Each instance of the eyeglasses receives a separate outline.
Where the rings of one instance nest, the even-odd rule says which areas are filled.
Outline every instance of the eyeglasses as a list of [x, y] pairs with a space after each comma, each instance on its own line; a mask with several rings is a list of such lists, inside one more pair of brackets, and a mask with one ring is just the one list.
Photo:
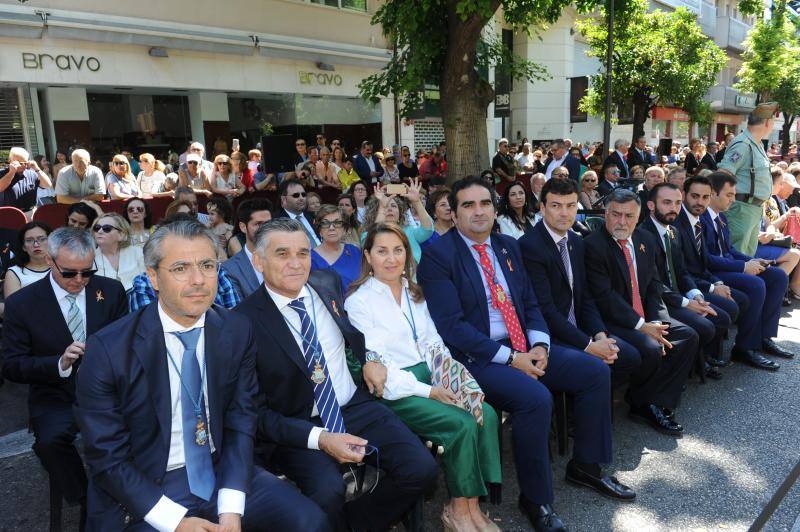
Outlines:
[[66, 279], [70, 279], [74, 278], [79, 275], [84, 279], [87, 279], [93, 276], [97, 271], [96, 269], [90, 269], [77, 271], [71, 270], [62, 270], [55, 261], [53, 263], [59, 273], [62, 277]]
[[598, 181], [595, 179], [584, 179], [583, 182], [588, 183], [595, 183]]
[[144, 207], [140, 207], [132, 206], [130, 207], [128, 207], [127, 212], [132, 213], [136, 212], [140, 213], [145, 211]]
[[319, 223], [321, 229], [327, 229], [332, 227], [339, 228], [343, 227], [344, 223], [342, 220], [336, 220], [332, 221], [328, 220], [324, 220]]
[[306, 197], [306, 193], [304, 192], [296, 192], [298, 193], [288, 194], [286, 195], [288, 196], [297, 199], [301, 197]]
[[112, 225], [108, 224], [104, 224], [102, 225], [94, 225], [92, 230], [96, 233], [100, 232], [101, 230], [106, 233], [110, 233], [113, 229], [119, 231], [120, 229]]
[[199, 163], [196, 161], [189, 161], [188, 160], [187, 165], [196, 165]]
[[37, 244], [41, 246], [42, 245], [47, 241], [48, 237], [46, 236], [41, 236], [39, 237], [35, 237], [25, 238], [24, 240], [24, 244], [27, 245], [33, 245]]
[[226, 166], [230, 164], [229, 162], [218, 162], [217, 165], [220, 166]]
[[128, 164], [128, 163], [121, 161], [115, 161], [112, 163], [116, 166], [123, 166]]
[[188, 280], [193, 270], [197, 270], [201, 273], [203, 277], [208, 278], [216, 277], [218, 274], [219, 265], [218, 261], [212, 260], [208, 260], [197, 263], [181, 262], [172, 265], [166, 269], [173, 277], [176, 281], [183, 282]]

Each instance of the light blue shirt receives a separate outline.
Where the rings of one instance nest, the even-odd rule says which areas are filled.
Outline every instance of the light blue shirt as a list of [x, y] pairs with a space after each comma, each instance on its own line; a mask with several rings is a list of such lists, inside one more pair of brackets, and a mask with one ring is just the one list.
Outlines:
[[[490, 288], [483, 272], [478, 251], [472, 246], [480, 243], [471, 240], [459, 232], [458, 233], [467, 245], [479, 271], [479, 276], [483, 285], [488, 309], [490, 326], [490, 338], [495, 341], [500, 341], [508, 338], [509, 334], [501, 312], [493, 307]], [[487, 255], [493, 264], [495, 275], [495, 282], [502, 287], [506, 295], [510, 298], [511, 294], [502, 269], [498, 263], [489, 239], [487, 239]], [[545, 343], [549, 351], [550, 343], [550, 336], [542, 331], [527, 330], [529, 345]], [[511, 353], [511, 349], [503, 344], [493, 358], [491, 362], [502, 364], [506, 363]]]

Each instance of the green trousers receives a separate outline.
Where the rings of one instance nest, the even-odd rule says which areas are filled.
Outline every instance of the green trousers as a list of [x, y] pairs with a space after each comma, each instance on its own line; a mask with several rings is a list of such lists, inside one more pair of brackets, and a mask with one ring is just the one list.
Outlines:
[[754, 256], [756, 251], [763, 213], [763, 207], [736, 201], [725, 214], [727, 219], [732, 243], [738, 251], [750, 256]]
[[[480, 426], [471, 414], [455, 406], [445, 404], [433, 399], [414, 396], [395, 400], [383, 400], [415, 434], [444, 447], [442, 458], [450, 497], [479, 497], [487, 494], [486, 483], [501, 483], [501, 467], [498, 437], [498, 418], [496, 412], [485, 402], [483, 408], [484, 425]], [[428, 384], [432, 383], [430, 371], [424, 362], [405, 369], [413, 373], [418, 381]]]

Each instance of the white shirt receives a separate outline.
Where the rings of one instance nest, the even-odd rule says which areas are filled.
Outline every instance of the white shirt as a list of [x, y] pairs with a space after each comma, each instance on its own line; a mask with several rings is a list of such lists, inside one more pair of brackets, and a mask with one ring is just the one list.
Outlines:
[[[170, 384], [171, 424], [170, 447], [166, 471], [171, 471], [185, 466], [185, 459], [183, 437], [183, 426], [181, 402], [181, 383], [179, 375], [172, 363], [168, 359], [167, 364]], [[182, 326], [166, 315], [159, 301], [158, 308], [159, 316], [163, 330], [166, 349], [176, 364], [180, 368], [185, 347], [174, 333], [187, 331], [194, 328], [201, 328], [196, 349], [196, 356], [202, 369], [204, 362], [204, 329], [205, 313], [200, 317], [196, 323], [189, 327]], [[156, 530], [173, 532], [188, 510], [163, 494], [154, 507], [145, 515], [144, 520]], [[221, 488], [218, 492], [218, 514], [227, 513], [236, 513], [243, 516], [246, 496], [244, 492], [228, 488]], [[211, 454], [215, 451], [211, 434], [207, 378], [203, 381], [204, 391], [207, 429]]]
[[[694, 235], [694, 226], [701, 220], [692, 214], [690, 211], [683, 206], [681, 207], [688, 218], [692, 231], [692, 235]], [[706, 208], [713, 222], [718, 215], [710, 206]], [[709, 293], [713, 293], [714, 289], [716, 285], [712, 283], [709, 289]]]
[[122, 283], [126, 291], [132, 288], [134, 278], [145, 271], [143, 255], [143, 248], [136, 246], [129, 246], [119, 250], [118, 269], [115, 270], [110, 262], [103, 254], [99, 247], [95, 251], [95, 267], [98, 269], [97, 274], [103, 276], [118, 280]]
[[[651, 213], [651, 219], [655, 226], [658, 232], [660, 243], [666, 254], [666, 244], [663, 238], [668, 231], [668, 226], [663, 225], [654, 218]], [[682, 298], [681, 307], [686, 307], [690, 303], [690, 299], [692, 299], [698, 294], [702, 296], [702, 292], [697, 289], [693, 289]], [[679, 287], [673, 287], [673, 291], [679, 293]], [[669, 263], [666, 264], [668, 275], [669, 273]], [[677, 277], [677, 272], [675, 272], [675, 276]]]
[[[428, 345], [437, 342], [445, 344], [437, 331], [424, 300], [418, 303], [413, 301], [410, 294], [407, 300], [404, 289], [399, 306], [388, 285], [374, 278], [370, 278], [354, 292], [344, 303], [350, 322], [364, 334], [366, 348], [382, 355], [387, 366], [387, 378], [384, 388], [383, 399], [394, 400], [412, 396], [427, 398], [430, 394], [431, 386], [418, 381], [414, 375], [405, 369], [423, 362], [428, 363], [423, 354], [418, 351], [414, 339], [412, 323], [416, 329], [419, 346], [423, 353]], [[403, 278], [403, 284], [407, 287], [407, 281]], [[379, 313], [374, 309], [382, 309]]]
[[22, 267], [15, 265], [10, 267], [7, 271], [13, 273], [18, 279], [20, 283], [20, 288], [23, 288], [35, 282], [44, 278], [50, 272], [49, 268], [40, 271], [31, 269], [27, 267]]
[[[635, 249], [633, 243], [632, 234], [627, 240], [627, 247], [631, 258], [635, 277], [638, 285], [638, 271], [637, 267]], [[638, 330], [646, 323], [644, 318], [640, 317], [640, 318], [635, 327], [634, 326], [635, 330]], [[611, 236], [617, 245], [621, 248], [619, 245], [619, 240], [615, 237]], [[641, 295], [641, 287], [639, 287], [640, 297]]]
[[245, 243], [244, 250], [246, 255], [249, 261], [255, 275], [258, 281], [258, 285], [263, 284], [264, 280], [263, 279], [263, 273], [257, 270], [254, 265], [253, 258], [253, 254]]
[[287, 213], [291, 219], [300, 221], [305, 228], [309, 236], [313, 239], [311, 243], [313, 248], [321, 244], [313, 228], [310, 223], [305, 217], [303, 213], [297, 214], [292, 213], [287, 210]]
[[[569, 248], [568, 237], [568, 231], [564, 236], [559, 235], [552, 230], [546, 222], [542, 222], [548, 233], [553, 240], [560, 254], [560, 249], [559, 244], [562, 240], [567, 239], [567, 245]], [[570, 267], [567, 273], [570, 288], [574, 288], [574, 279], [571, 265], [570, 261]]]
[[563, 165], [563, 163], [567, 157], [568, 153], [566, 153], [562, 158], [557, 160], [555, 159], [550, 163], [546, 169], [545, 176], [547, 180], [551, 179], [551, 175], [553, 170]]
[[[71, 304], [67, 298], [71, 294], [57, 284], [50, 274], [49, 279], [64, 320], [65, 324], [68, 323], [68, 315]], [[86, 307], [86, 291], [84, 287], [76, 296], [75, 302], [82, 316], [84, 331], [86, 331], [87, 318]], [[57, 365], [60, 377], [65, 378], [69, 377], [72, 372], [72, 365], [65, 372], [60, 368], [60, 356]]]
[[376, 170], [374, 161], [371, 156], [367, 157], [362, 155], [362, 156], [365, 160], [371, 172], [375, 172]]
[[[273, 291], [265, 285], [266, 291], [286, 321], [290, 323], [289, 328], [302, 354], [304, 350], [302, 338], [299, 333], [302, 325], [300, 317], [296, 311], [288, 306], [293, 300], [302, 297], [306, 309], [312, 320], [316, 317], [315, 325], [317, 334], [326, 362], [329, 374], [338, 403], [342, 407], [348, 403], [356, 391], [356, 387], [348, 368], [345, 351], [345, 340], [337, 324], [328, 311], [319, 295], [308, 285], [304, 286], [296, 298], [288, 298]], [[324, 429], [323, 427], [313, 427], [309, 435], [307, 445], [309, 449], [319, 449], [319, 436]], [[312, 412], [312, 418], [319, 415], [318, 407], [315, 402]], [[313, 311], [310, 301], [313, 297]]]
[[[517, 240], [522, 237], [526, 232], [522, 229], [518, 228], [511, 218], [505, 215], [501, 215], [496, 218], [502, 234], [510, 236]], [[528, 219], [528, 224], [532, 227], [536, 222], [534, 217]]]
[[533, 166], [535, 161], [534, 156], [532, 152], [529, 152], [526, 156], [523, 151], [517, 154], [516, 159], [519, 163], [522, 168], [528, 167], [529, 168]]

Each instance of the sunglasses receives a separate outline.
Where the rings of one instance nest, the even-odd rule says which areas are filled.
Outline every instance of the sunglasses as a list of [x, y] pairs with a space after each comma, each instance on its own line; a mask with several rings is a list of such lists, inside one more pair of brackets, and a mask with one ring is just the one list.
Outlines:
[[304, 143], [296, 143], [295, 147], [301, 147], [307, 145]]
[[94, 225], [92, 230], [96, 233], [100, 232], [101, 230], [105, 233], [109, 233], [113, 230], [115, 230], [119, 231], [119, 228], [109, 224], [105, 224], [101, 225]]
[[188, 161], [187, 164], [190, 165], [196, 165], [199, 163], [196, 161]]
[[296, 192], [298, 193], [288, 194], [286, 195], [290, 197], [291, 197], [296, 199], [302, 197], [306, 197], [306, 193], [304, 192]]
[[145, 211], [144, 207], [140, 207], [132, 206], [127, 209], [128, 212], [131, 213], [135, 212], [139, 212], [140, 213]]
[[76, 271], [69, 270], [65, 271], [61, 269], [55, 261], [53, 263], [60, 274], [63, 278], [68, 279], [76, 278], [79, 274], [82, 278], [87, 279], [93, 276], [97, 271], [96, 269], [91, 269]]
[[230, 164], [229, 162], [218, 162], [217, 165], [220, 166], [226, 166]]
[[124, 166], [128, 164], [128, 163], [121, 161], [115, 161], [112, 163], [116, 166]]

